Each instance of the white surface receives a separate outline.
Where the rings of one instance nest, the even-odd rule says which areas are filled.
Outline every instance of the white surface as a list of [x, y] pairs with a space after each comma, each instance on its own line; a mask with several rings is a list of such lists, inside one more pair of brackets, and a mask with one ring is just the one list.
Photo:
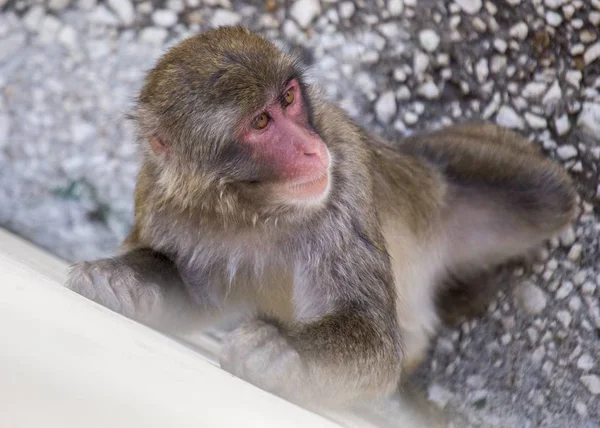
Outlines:
[[0, 427], [20, 428], [41, 427], [47, 428], [142, 427], [192, 427], [196, 428], [244, 426], [277, 427], [334, 427], [334, 423], [282, 400], [229, 375], [192, 350], [161, 334], [116, 314], [61, 287], [66, 274], [66, 264], [16, 237], [0, 230]]

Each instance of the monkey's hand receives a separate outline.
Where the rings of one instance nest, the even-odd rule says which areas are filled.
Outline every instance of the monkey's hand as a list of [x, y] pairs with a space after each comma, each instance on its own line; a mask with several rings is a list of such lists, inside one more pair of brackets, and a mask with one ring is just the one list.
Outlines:
[[261, 388], [287, 398], [298, 397], [301, 387], [299, 383], [307, 378], [307, 368], [304, 364], [298, 351], [293, 348], [290, 342], [276, 325], [259, 319], [255, 319], [244, 324], [228, 335], [221, 349], [220, 363], [222, 368], [239, 377]]
[[244, 324], [228, 336], [222, 348], [221, 367], [237, 376], [273, 393], [300, 404], [317, 407], [375, 398], [387, 395], [396, 388], [400, 373], [401, 356], [399, 350], [392, 341], [381, 337], [387, 334], [385, 330], [374, 330], [374, 324], [360, 315], [352, 314], [328, 315], [309, 323], [286, 328], [267, 321], [256, 319]]
[[72, 266], [66, 285], [70, 289], [112, 310], [128, 317], [142, 320], [146, 318], [160, 306], [163, 294], [159, 285], [152, 282], [141, 282], [134, 267], [126, 263], [119, 258], [79, 262]]

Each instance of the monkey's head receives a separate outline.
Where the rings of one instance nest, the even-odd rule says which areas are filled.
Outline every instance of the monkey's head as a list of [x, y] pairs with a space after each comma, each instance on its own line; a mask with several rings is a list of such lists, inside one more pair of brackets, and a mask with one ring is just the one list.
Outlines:
[[281, 52], [268, 40], [241, 27], [222, 27], [187, 39], [166, 53], [146, 78], [135, 114], [148, 161], [154, 165], [157, 172], [157, 186], [162, 186], [164, 192], [185, 205], [198, 205], [223, 215], [232, 214], [258, 217], [282, 215], [300, 207], [313, 208], [322, 205], [327, 198], [330, 186], [330, 153], [313, 122], [313, 99], [311, 88], [304, 83], [302, 70], [295, 58]]

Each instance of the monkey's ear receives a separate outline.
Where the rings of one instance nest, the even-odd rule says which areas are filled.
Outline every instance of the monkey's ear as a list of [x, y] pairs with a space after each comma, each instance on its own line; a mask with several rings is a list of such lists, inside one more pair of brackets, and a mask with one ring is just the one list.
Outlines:
[[168, 151], [168, 147], [165, 143], [164, 140], [159, 137], [155, 136], [150, 139], [150, 146], [154, 154], [156, 155], [165, 156]]

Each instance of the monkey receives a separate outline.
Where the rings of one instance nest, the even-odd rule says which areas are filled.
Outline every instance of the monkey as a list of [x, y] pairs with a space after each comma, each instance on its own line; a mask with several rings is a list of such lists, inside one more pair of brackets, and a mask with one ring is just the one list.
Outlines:
[[459, 124], [390, 142], [366, 132], [306, 78], [306, 66], [262, 36], [240, 26], [217, 28], [192, 36], [168, 50], [147, 75], [131, 116], [136, 124], [142, 161], [135, 192], [135, 222], [115, 257], [74, 263], [70, 271], [67, 287], [119, 313], [170, 333], [200, 328], [228, 314], [241, 314], [240, 324], [227, 335], [221, 347], [220, 367], [270, 392], [299, 403], [352, 403], [389, 396], [426, 355], [429, 343], [442, 322], [442, 314], [455, 306], [448, 289], [475, 290], [480, 275], [545, 243], [576, 217], [576, 192], [568, 174], [517, 133], [488, 123]]

